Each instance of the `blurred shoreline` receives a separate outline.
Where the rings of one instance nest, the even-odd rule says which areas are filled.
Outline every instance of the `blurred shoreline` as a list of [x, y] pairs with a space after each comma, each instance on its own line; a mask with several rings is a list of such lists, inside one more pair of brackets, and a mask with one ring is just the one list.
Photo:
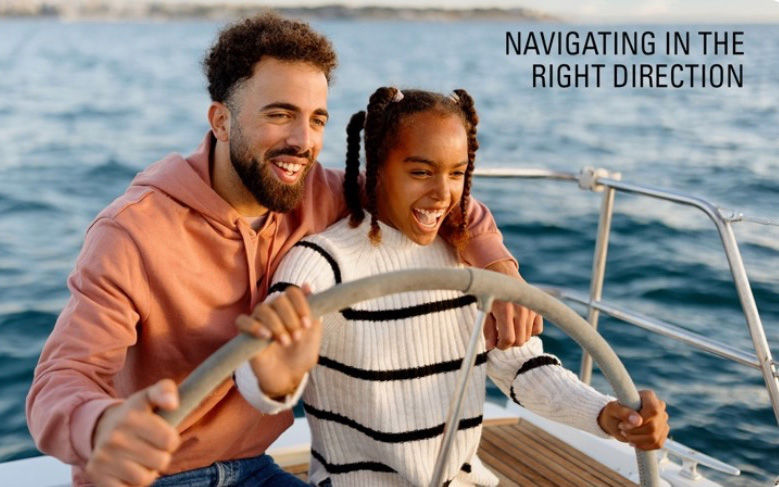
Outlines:
[[477, 20], [486, 21], [561, 21], [559, 17], [524, 8], [476, 8], [458, 9], [436, 8], [356, 7], [336, 4], [323, 6], [301, 7], [224, 3], [166, 3], [150, 1], [120, 2], [105, 0], [56, 3], [48, 1], [23, 0], [0, 2], [0, 18], [55, 18], [65, 20], [166, 20], [189, 19], [221, 20], [248, 16], [271, 9], [289, 17], [316, 20], [390, 20], [445, 21]]

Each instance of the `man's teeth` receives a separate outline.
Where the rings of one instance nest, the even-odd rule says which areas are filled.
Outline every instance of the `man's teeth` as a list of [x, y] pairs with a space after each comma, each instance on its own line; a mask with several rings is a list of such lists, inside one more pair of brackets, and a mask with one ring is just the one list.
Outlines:
[[273, 162], [276, 166], [281, 168], [288, 172], [293, 174], [298, 172], [302, 167], [303, 165], [301, 164], [281, 162]]
[[415, 211], [418, 216], [418, 220], [424, 225], [430, 226], [435, 225], [438, 221], [443, 215], [445, 211], [443, 210], [435, 210], [415, 209]]

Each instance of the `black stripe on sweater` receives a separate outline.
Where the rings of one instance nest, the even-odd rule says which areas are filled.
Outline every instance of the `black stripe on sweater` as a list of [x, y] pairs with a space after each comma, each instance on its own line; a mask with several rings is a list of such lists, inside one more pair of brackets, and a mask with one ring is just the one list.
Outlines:
[[[449, 372], [459, 370], [463, 359], [458, 359], [417, 367], [403, 369], [387, 370], [368, 370], [355, 367], [341, 363], [324, 356], [319, 356], [318, 365], [332, 369], [354, 378], [369, 381], [387, 381], [410, 380]], [[487, 360], [487, 351], [476, 357], [475, 366], [483, 365]]]
[[510, 396], [513, 401], [514, 402], [520, 406], [524, 406], [522, 404], [516, 396], [513, 384], [512, 385], [510, 388]]
[[[559, 359], [551, 355], [544, 354], [533, 358], [525, 362], [518, 371], [515, 376], [516, 377], [538, 367], [550, 365], [555, 366], [560, 366], [562, 365]], [[522, 405], [516, 395], [513, 382], [510, 388], [510, 397], [515, 403], [521, 406]]]
[[[305, 241], [301, 241], [292, 246], [294, 247], [298, 246], [308, 248], [321, 255], [329, 264], [333, 273], [334, 279], [336, 284], [341, 284], [341, 275], [339, 266], [333, 257], [321, 247], [313, 243]], [[282, 292], [294, 284], [287, 282], [280, 281], [275, 283], [269, 288], [268, 295], [270, 295], [276, 292]]]
[[[400, 320], [423, 315], [464, 307], [476, 302], [476, 297], [467, 295], [447, 300], [425, 303], [409, 307], [403, 308], [380, 310], [373, 311], [367, 310], [355, 310], [352, 308], [347, 308], [340, 311], [343, 317], [348, 320], [371, 321], [381, 321]], [[280, 281], [275, 283], [269, 288], [268, 295], [278, 292], [282, 292], [294, 284], [287, 282]]]
[[550, 355], [543, 354], [532, 358], [523, 363], [523, 364], [516, 374], [515, 378], [535, 368], [548, 365], [561, 366], [561, 363], [557, 357]]
[[[354, 429], [362, 433], [376, 441], [387, 443], [399, 443], [424, 440], [437, 437], [443, 434], [445, 425], [444, 423], [428, 428], [394, 433], [378, 431], [361, 424], [350, 418], [333, 412], [320, 410], [304, 402], [303, 404], [305, 412], [318, 419], [326, 421], [331, 421]], [[459, 422], [458, 430], [464, 430], [476, 427], [482, 424], [483, 418], [480, 414], [480, 416], [463, 419]]]
[[344, 474], [364, 470], [378, 472], [397, 473], [396, 471], [387, 465], [377, 462], [371, 462], [367, 461], [344, 464], [334, 464], [327, 462], [321, 454], [312, 449], [311, 454], [325, 469], [329, 474]]
[[[453, 299], [421, 304], [409, 307], [394, 309], [372, 311], [368, 310], [356, 310], [349, 308], [340, 311], [344, 318], [348, 320], [373, 321], [384, 321], [405, 319], [467, 306], [476, 302], [476, 298], [472, 296], [463, 296]], [[340, 268], [335, 259], [323, 247], [308, 241], [300, 241], [294, 246], [306, 247], [320, 254], [328, 263], [333, 273], [335, 284], [340, 284], [342, 280]], [[279, 282], [270, 287], [269, 294], [274, 291], [282, 291], [291, 284]]]
[[[472, 472], [471, 471], [471, 465], [467, 463], [466, 463], [461, 467], [461, 471], [468, 473]], [[455, 479], [450, 479], [443, 483], [442, 487], [449, 487], [453, 481]]]
[[476, 302], [476, 297], [467, 295], [452, 299], [421, 304], [402, 308], [372, 311], [366, 310], [355, 310], [350, 308], [341, 311], [341, 314], [348, 320], [371, 321], [384, 321], [408, 319], [408, 318], [465, 307]]
[[295, 285], [294, 284], [286, 282], [276, 282], [270, 287], [268, 291], [268, 295], [270, 295], [274, 293], [275, 292], [281, 292], [285, 291], [288, 287]]
[[[321, 464], [329, 474], [344, 474], [367, 470], [368, 471], [390, 473], [398, 473], [393, 468], [385, 464], [378, 462], [364, 461], [345, 464], [334, 464], [327, 461], [320, 453], [311, 448], [311, 454], [317, 462]], [[471, 473], [472, 469], [470, 463], [464, 463], [460, 470], [466, 473]], [[451, 484], [451, 479], [444, 484], [444, 486]]]
[[328, 252], [318, 245], [308, 241], [301, 241], [294, 245], [308, 248], [318, 253], [327, 261], [331, 268], [333, 273], [336, 285], [341, 283], [341, 272], [339, 266], [335, 260]]

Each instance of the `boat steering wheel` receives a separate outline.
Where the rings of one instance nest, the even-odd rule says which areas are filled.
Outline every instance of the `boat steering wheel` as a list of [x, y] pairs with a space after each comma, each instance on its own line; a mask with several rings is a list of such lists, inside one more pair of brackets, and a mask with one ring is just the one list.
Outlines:
[[[635, 410], [641, 407], [640, 397], [624, 366], [605, 340], [579, 315], [561, 302], [538, 289], [505, 275], [480, 269], [467, 268], [463, 269], [420, 269], [399, 271], [361, 279], [337, 285], [325, 291], [308, 297], [312, 316], [322, 316], [348, 307], [356, 303], [395, 293], [424, 290], [455, 290], [478, 297], [481, 309], [488, 310], [493, 299], [513, 302], [537, 312], [560, 328], [591, 355], [611, 385], [619, 402]], [[180, 386], [180, 407], [176, 410], [159, 413], [169, 424], [176, 426], [199, 405], [201, 401], [229, 376], [241, 364], [266, 347], [271, 342], [244, 334], [240, 334], [219, 349], [192, 372]], [[457, 424], [462, 394], [466, 387], [476, 354], [476, 348], [485, 314], [482, 310], [474, 328], [458, 381], [457, 392], [450, 405], [446, 426], [431, 486], [441, 486], [443, 465], [454, 437], [452, 425]], [[653, 451], [636, 451], [641, 487], [659, 487], [658, 465]]]

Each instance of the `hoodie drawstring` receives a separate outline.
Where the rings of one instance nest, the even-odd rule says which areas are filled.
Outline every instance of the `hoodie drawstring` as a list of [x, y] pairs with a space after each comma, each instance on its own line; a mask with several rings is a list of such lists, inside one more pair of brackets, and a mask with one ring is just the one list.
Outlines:
[[272, 220], [270, 223], [275, 226], [268, 250], [263, 280], [264, 294], [266, 298], [269, 292], [272, 276], [270, 276], [271, 262], [275, 244], [280, 225], [278, 221], [276, 213], [271, 213]]
[[[249, 267], [249, 280], [251, 288], [250, 295], [250, 299], [252, 310], [259, 300], [259, 296], [267, 296], [272, 278], [271, 274], [272, 259], [274, 252], [275, 244], [278, 238], [278, 234], [280, 225], [278, 215], [272, 212], [269, 216], [270, 221], [265, 224], [274, 226], [268, 247], [266, 251], [264, 268], [262, 276], [258, 276], [257, 269], [257, 258], [262, 246], [260, 242], [263, 237], [259, 231], [257, 235], [257, 241], [253, 255], [249, 251], [249, 243], [252, 239], [244, 225], [239, 225], [239, 229], [245, 245], [247, 263]], [[260, 295], [260, 284], [262, 287], [263, 293]]]
[[244, 246], [244, 251], [247, 263], [249, 274], [250, 298], [250, 305], [249, 314], [252, 311], [257, 299], [257, 280], [256, 263], [253, 259], [251, 254], [249, 251], [249, 244], [251, 243], [252, 237], [248, 233], [246, 226], [242, 221], [238, 225], [239, 232], [243, 240]]

